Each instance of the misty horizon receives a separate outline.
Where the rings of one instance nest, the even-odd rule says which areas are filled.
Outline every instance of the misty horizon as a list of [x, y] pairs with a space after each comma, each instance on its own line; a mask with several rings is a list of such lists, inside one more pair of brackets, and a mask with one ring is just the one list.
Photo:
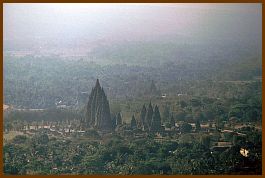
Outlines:
[[81, 47], [85, 47], [102, 43], [108, 43], [130, 41], [152, 41], [175, 38], [179, 43], [195, 44], [197, 43], [222, 44], [226, 44], [230, 43], [241, 44], [249, 43], [256, 46], [260, 46], [261, 42], [261, 4], [256, 3], [250, 4], [147, 4], [70, 4], [12, 4], [4, 3], [4, 50], [16, 50], [36, 48], [59, 48], [63, 46], [68, 46], [76, 48]]

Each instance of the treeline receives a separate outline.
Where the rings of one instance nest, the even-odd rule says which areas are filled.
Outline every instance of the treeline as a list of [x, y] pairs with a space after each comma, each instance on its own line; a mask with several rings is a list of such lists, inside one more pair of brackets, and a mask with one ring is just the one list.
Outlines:
[[[167, 175], [186, 175], [190, 174], [194, 175], [217, 174], [261, 174], [261, 133], [256, 133], [251, 131], [252, 138], [259, 136], [258, 140], [254, 142], [250, 140], [239, 140], [235, 142], [235, 146], [223, 151], [212, 152], [207, 145], [207, 139], [198, 139], [192, 138], [191, 140], [184, 137], [175, 142], [162, 142], [164, 143], [155, 142], [152, 137], [143, 139], [136, 139], [132, 138], [128, 140], [117, 135], [113, 135], [104, 142], [100, 143], [93, 141], [84, 141], [76, 142], [76, 137], [71, 140], [63, 140], [49, 137], [44, 133], [37, 134], [32, 137], [23, 136], [17, 136], [10, 142], [4, 145], [4, 153], [3, 157], [4, 161], [4, 174], [9, 175], [20, 175], [31, 174], [35, 175], [64, 174], [78, 175], [97, 174], [103, 175], [107, 174], [134, 175], [160, 174]], [[248, 157], [242, 156], [239, 151], [242, 148], [249, 150]]]
[[[261, 60], [257, 59], [225, 60], [221, 61], [217, 60], [211, 60], [202, 62], [196, 61], [183, 63], [165, 62], [155, 67], [131, 66], [125, 64], [121, 65], [120, 64], [101, 66], [95, 63], [84, 60], [64, 60], [54, 57], [33, 57], [29, 56], [18, 58], [9, 56], [5, 56], [4, 65], [4, 103], [8, 105], [13, 105], [19, 108], [44, 108], [55, 107], [56, 103], [61, 102], [60, 104], [78, 107], [86, 103], [90, 92], [96, 78], [100, 79], [107, 95], [110, 99], [133, 99], [147, 97], [153, 80], [159, 92], [165, 93], [170, 97], [182, 93], [194, 96], [221, 97], [225, 97], [229, 98], [240, 97], [242, 92], [247, 88], [252, 88], [254, 92], [261, 92], [261, 81], [254, 78], [261, 75]], [[232, 80], [251, 80], [251, 82], [235, 83]], [[223, 82], [227, 80], [231, 82]]]
[[39, 122], [43, 120], [44, 121], [58, 121], [75, 120], [73, 119], [80, 120], [83, 116], [84, 118], [83, 112], [82, 114], [80, 110], [66, 109], [51, 108], [51, 109], [37, 111], [27, 110], [21, 110], [23, 111], [17, 110], [12, 110], [4, 113], [4, 121], [7, 122], [11, 122], [17, 120], [32, 122], [35, 121]]
[[26, 129], [24, 128], [31, 129], [28, 127], [33, 126], [40, 127], [46, 125], [46, 126], [55, 125], [62, 128], [64, 127], [68, 128], [70, 124], [72, 128], [79, 129], [80, 127], [80, 121], [84, 116], [83, 112], [79, 110], [67, 109], [49, 108], [51, 109], [35, 111], [29, 110], [25, 110], [21, 111], [17, 110], [12, 110], [5, 112], [4, 113], [4, 131], [23, 131]]
[[[256, 92], [257, 90], [249, 87], [249, 90], [242, 92], [239, 97], [225, 98], [219, 98], [199, 96], [184, 96], [164, 98], [153, 98], [152, 103], [159, 106], [159, 111], [160, 109], [162, 123], [166, 125], [171, 125], [172, 119], [176, 122], [180, 121], [191, 122], [195, 123], [197, 121], [204, 122], [213, 121], [216, 123], [229, 122], [232, 118], [236, 123], [257, 122], [261, 122], [262, 116], [262, 100], [261, 93]], [[142, 106], [146, 103], [146, 99], [141, 99], [143, 100], [121, 101], [118, 103], [111, 103], [113, 111], [117, 109], [113, 107], [120, 108], [117, 110], [121, 111], [125, 115], [123, 119], [130, 118], [134, 114], [138, 122], [143, 122], [144, 118], [143, 116], [147, 108]]]
[[[175, 122], [181, 121], [190, 122], [196, 122], [197, 120], [201, 122], [214, 121], [221, 124], [223, 121], [227, 122], [232, 118], [238, 122], [244, 123], [245, 122], [260, 122], [262, 117], [262, 100], [261, 93], [258, 93], [259, 87], [252, 86], [242, 92], [239, 97], [227, 98], [218, 98], [183, 96], [178, 97], [161, 99], [160, 97], [152, 99], [153, 106], [158, 105], [161, 117], [161, 123], [165, 125], [172, 125], [172, 120]], [[27, 121], [31, 122], [34, 121], [50, 121], [79, 120], [85, 116], [85, 104], [80, 108], [56, 108], [56, 107], [38, 111], [30, 110], [19, 110], [13, 109], [7, 110], [4, 114], [4, 122], [12, 122], [16, 120]], [[146, 121], [146, 114], [148, 107], [142, 108], [145, 103], [151, 100], [141, 98], [143, 99], [127, 100], [122, 100], [114, 102], [110, 102], [110, 109], [113, 121], [116, 122], [117, 116], [120, 120], [120, 123], [124, 122], [129, 123], [134, 114], [139, 129], [148, 128], [152, 119], [152, 114], [148, 117], [149, 122]]]

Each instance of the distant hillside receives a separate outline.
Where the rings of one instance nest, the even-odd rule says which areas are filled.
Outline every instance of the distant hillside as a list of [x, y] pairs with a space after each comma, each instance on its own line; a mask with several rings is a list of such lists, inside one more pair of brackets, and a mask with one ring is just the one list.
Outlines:
[[150, 88], [150, 81], [153, 80], [161, 92], [175, 95], [184, 91], [187, 93], [197, 93], [198, 95], [207, 92], [207, 87], [215, 97], [221, 94], [224, 90], [218, 85], [213, 83], [220, 81], [251, 80], [261, 76], [262, 70], [261, 59], [256, 57], [252, 58], [244, 58], [236, 59], [228, 58], [225, 60], [208, 60], [182, 61], [182, 63], [172, 62], [165, 62], [161, 65], [139, 66], [122, 64], [101, 65], [85, 60], [62, 60], [57, 57], [16, 57], [4, 56], [4, 103], [8, 105], [14, 105], [14, 107], [41, 108], [53, 107], [60, 99], [64, 105], [71, 106], [79, 106], [88, 101], [84, 94], [90, 92], [94, 82], [98, 77], [102, 82], [106, 93], [111, 99], [140, 98], [145, 96], [145, 92]]
[[203, 62], [214, 61], [225, 61], [225, 62], [234, 60], [239, 61], [246, 58], [255, 57], [261, 58], [261, 49], [259, 44], [243, 44], [239, 42], [241, 41], [231, 43], [227, 42], [213, 41], [215, 40], [204, 42], [192, 42], [192, 40], [177, 36], [171, 36], [171, 39], [164, 38], [159, 40], [141, 41], [127, 41], [111, 44], [104, 44], [98, 46], [88, 55], [88, 59], [92, 59], [94, 61], [103, 65], [116, 64], [122, 64], [142, 66], [152, 66], [156, 67], [169, 62], [176, 64]]

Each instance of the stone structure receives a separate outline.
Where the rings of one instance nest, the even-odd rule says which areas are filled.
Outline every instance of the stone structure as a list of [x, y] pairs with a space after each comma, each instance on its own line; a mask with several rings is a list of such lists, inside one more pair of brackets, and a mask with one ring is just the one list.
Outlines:
[[106, 131], [106, 130], [110, 131], [114, 129], [113, 124], [111, 119], [109, 103], [102, 86], [101, 88], [98, 78], [95, 86], [92, 90], [90, 94], [89, 99], [86, 110], [86, 116], [84, 122], [86, 128], [92, 128]]

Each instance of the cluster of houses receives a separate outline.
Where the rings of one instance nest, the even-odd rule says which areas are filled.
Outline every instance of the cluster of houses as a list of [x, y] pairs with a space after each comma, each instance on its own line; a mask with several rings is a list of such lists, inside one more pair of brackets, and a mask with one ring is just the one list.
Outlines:
[[[49, 136], [62, 137], [66, 137], [70, 136], [75, 133], [82, 135], [84, 135], [86, 131], [80, 129], [76, 127], [72, 127], [71, 124], [64, 124], [60, 125], [53, 123], [43, 123], [39, 124], [32, 124], [24, 125], [22, 131], [26, 134], [32, 135], [33, 134], [40, 131], [45, 131]], [[177, 142], [179, 137], [179, 136], [183, 134], [180, 130], [180, 126], [183, 124], [183, 120], [178, 122], [175, 122], [175, 126], [169, 128], [162, 124], [162, 129], [158, 132], [154, 133], [154, 140], [158, 142], [170, 141]], [[209, 122], [200, 123], [200, 133], [211, 135], [217, 132], [221, 135], [224, 134], [228, 134], [237, 135], [242, 137], [246, 137], [246, 134], [238, 132], [236, 128], [230, 129], [225, 126], [226, 129], [218, 130], [216, 128], [216, 123], [212, 121], [207, 121]], [[140, 138], [147, 138], [149, 133], [145, 131], [137, 129], [133, 129], [125, 126], [120, 129], [116, 130], [116, 133], [126, 137], [127, 136], [137, 139]], [[211, 142], [211, 148], [212, 152], [216, 152], [222, 151], [233, 146], [233, 143], [229, 141], [225, 141], [224, 139], [219, 139], [221, 140], [216, 140]], [[187, 122], [191, 126], [191, 130], [187, 134], [198, 134], [198, 131], [196, 129], [196, 123]], [[8, 109], [8, 107], [4, 105], [4, 109]], [[240, 126], [244, 127], [245, 125]]]
[[29, 134], [34, 133], [41, 131], [45, 131], [48, 135], [55, 136], [68, 136], [72, 133], [81, 133], [81, 134], [85, 133], [85, 131], [71, 128], [71, 125], [70, 125], [63, 127], [59, 127], [55, 125], [25, 125], [23, 129], [24, 132]]

